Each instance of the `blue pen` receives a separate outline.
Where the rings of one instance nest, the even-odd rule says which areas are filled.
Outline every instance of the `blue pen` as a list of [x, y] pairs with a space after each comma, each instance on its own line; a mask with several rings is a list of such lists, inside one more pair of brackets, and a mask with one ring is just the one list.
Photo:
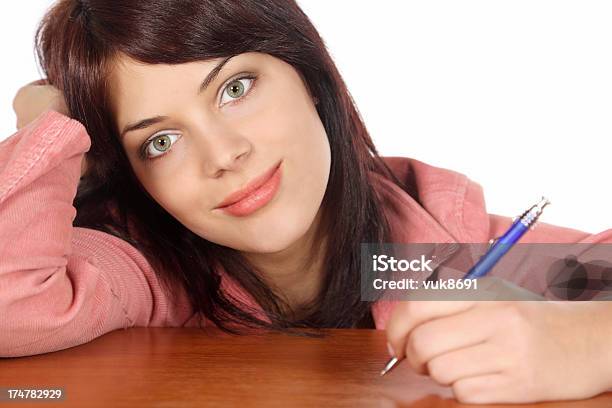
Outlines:
[[481, 277], [487, 274], [495, 265], [524, 234], [534, 225], [543, 211], [544, 208], [551, 203], [548, 199], [542, 197], [541, 201], [527, 210], [516, 219], [506, 233], [500, 237], [494, 240], [485, 255], [481, 257], [477, 263], [466, 274], [465, 279], [472, 279]]
[[[546, 206], [551, 202], [543, 196], [542, 199], [519, 216], [514, 221], [506, 233], [500, 237], [492, 241], [488, 250], [468, 272], [464, 279], [473, 279], [481, 277], [487, 274], [495, 265], [509, 250], [528, 230], [534, 226]], [[392, 357], [387, 363], [379, 375], [383, 376], [387, 373], [401, 361], [396, 357]]]

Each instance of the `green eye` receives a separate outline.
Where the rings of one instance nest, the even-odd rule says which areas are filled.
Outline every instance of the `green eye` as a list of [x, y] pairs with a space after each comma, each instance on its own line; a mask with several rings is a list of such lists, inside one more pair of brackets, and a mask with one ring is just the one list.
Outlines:
[[220, 106], [224, 105], [230, 102], [234, 102], [239, 99], [241, 99], [247, 95], [248, 95], [253, 85], [255, 78], [254, 76], [245, 76], [232, 81], [227, 85], [225, 87], [220, 99]]
[[162, 135], [154, 139], [153, 145], [157, 150], [161, 152], [165, 152], [169, 147], [171, 143], [169, 138], [168, 135]]
[[143, 145], [141, 155], [141, 159], [153, 159], [165, 155], [167, 151], [171, 150], [172, 147], [180, 137], [180, 135], [176, 133], [168, 133], [164, 134], [159, 134], [151, 138]]
[[226, 87], [226, 91], [228, 95], [232, 98], [237, 98], [241, 97], [244, 93], [245, 87], [244, 89], [244, 85], [240, 81], [236, 80], [231, 83]]

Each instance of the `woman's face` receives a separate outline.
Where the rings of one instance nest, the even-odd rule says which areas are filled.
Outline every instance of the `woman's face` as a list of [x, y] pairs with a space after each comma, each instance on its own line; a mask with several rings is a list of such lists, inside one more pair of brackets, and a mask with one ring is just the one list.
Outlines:
[[[143, 65], [123, 56], [119, 57], [111, 79], [114, 108], [123, 145], [135, 174], [149, 194], [169, 213], [196, 234], [210, 241], [242, 251], [260, 253], [281, 251], [300, 239], [309, 230], [319, 211], [329, 177], [331, 157], [327, 136], [316, 110], [313, 100], [299, 74], [292, 66], [270, 55], [259, 53], [244, 53], [229, 59], [208, 84], [204, 85], [206, 76], [225, 58], [174, 65]], [[264, 175], [271, 173], [281, 163], [272, 180], [235, 206], [235, 214], [217, 207], [233, 193]], [[126, 132], [128, 127], [149, 118], [158, 118]]]

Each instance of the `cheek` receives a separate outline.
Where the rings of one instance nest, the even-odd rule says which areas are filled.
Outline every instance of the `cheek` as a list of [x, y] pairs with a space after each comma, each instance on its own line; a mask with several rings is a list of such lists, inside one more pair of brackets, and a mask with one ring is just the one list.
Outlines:
[[283, 132], [285, 152], [285, 155], [292, 158], [295, 163], [312, 172], [312, 177], [317, 176], [326, 175], [329, 170], [330, 164], [330, 146], [326, 132], [316, 112], [304, 107], [300, 110], [295, 110], [283, 116], [284, 119], [279, 124], [278, 129]]
[[180, 222], [189, 228], [192, 223], [190, 221], [198, 212], [202, 210], [204, 204], [199, 204], [196, 189], [193, 184], [193, 180], [187, 175], [183, 173], [176, 173], [165, 176], [156, 173], [151, 175], [147, 174], [141, 181], [150, 196], [168, 213]]
[[263, 154], [286, 159], [287, 170], [294, 196], [300, 195], [302, 199], [309, 200], [303, 195], [317, 196], [323, 193], [327, 185], [331, 163], [331, 153], [327, 134], [309, 95], [304, 88], [297, 87], [293, 84], [286, 84], [287, 86], [272, 95], [267, 95], [266, 100], [270, 101], [265, 109], [257, 117], [257, 125], [251, 129], [257, 129], [257, 134], [265, 137], [266, 141], [261, 141], [260, 148], [269, 150], [274, 146], [275, 151]]
[[266, 143], [270, 142], [282, 147], [283, 151], [278, 153], [284, 156], [290, 155], [296, 157], [303, 156], [307, 153], [320, 153], [329, 148], [327, 136], [319, 117], [307, 93], [302, 89], [293, 89], [289, 87], [281, 92], [272, 92], [265, 97], [267, 102], [264, 108], [253, 116], [253, 123], [249, 125], [250, 134], [261, 136]]
[[200, 176], [196, 173], [198, 169], [188, 164], [191, 163], [185, 155], [185, 144], [181, 141], [174, 146], [172, 152], [168, 153], [168, 157], [163, 157], [147, 162], [138, 158], [130, 157], [133, 171], [143, 187], [154, 200], [171, 215], [180, 220], [196, 206], [197, 190], [196, 182]]

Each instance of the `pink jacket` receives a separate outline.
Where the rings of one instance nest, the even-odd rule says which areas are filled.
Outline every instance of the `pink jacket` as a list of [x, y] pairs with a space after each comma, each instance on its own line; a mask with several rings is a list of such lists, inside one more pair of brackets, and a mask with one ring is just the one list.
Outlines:
[[[25, 356], [54, 351], [82, 344], [113, 330], [135, 326], [163, 326], [186, 327], [195, 326], [197, 321], [184, 293], [173, 299], [166, 298], [151, 267], [143, 256], [127, 242], [102, 232], [71, 226], [77, 211], [72, 205], [79, 180], [82, 157], [90, 148], [90, 138], [80, 123], [54, 111], [48, 111], [0, 144], [0, 356]], [[381, 192], [387, 201], [399, 204], [397, 212], [387, 207], [394, 242], [407, 243], [485, 242], [503, 232], [511, 222], [510, 218], [487, 214], [481, 187], [460, 173], [431, 166], [410, 158], [388, 157], [387, 162], [400, 179], [406, 179], [410, 173], [416, 178], [421, 205], [397, 186], [376, 173], [371, 174], [373, 186]], [[525, 236], [522, 242], [612, 242], [612, 229], [593, 235], [575, 230], [540, 223], [538, 227]], [[377, 329], [384, 329], [394, 302], [375, 303], [372, 312]], [[224, 287], [253, 304], [252, 299], [222, 272]]]

